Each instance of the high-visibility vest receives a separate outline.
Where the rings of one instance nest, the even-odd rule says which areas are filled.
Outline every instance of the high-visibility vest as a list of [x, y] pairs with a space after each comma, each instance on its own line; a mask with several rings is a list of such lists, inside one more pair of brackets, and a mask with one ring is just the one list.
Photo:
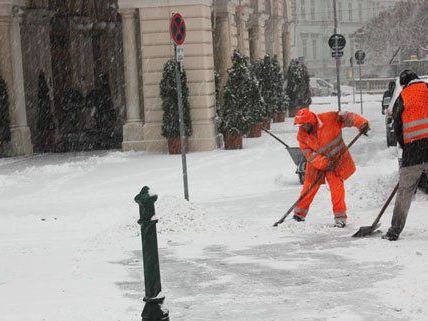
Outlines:
[[403, 100], [404, 108], [402, 115], [404, 144], [408, 144], [417, 140], [428, 138], [428, 88], [426, 83], [422, 82], [417, 82], [403, 89], [401, 95]]
[[334, 171], [340, 177], [345, 180], [351, 176], [356, 170], [353, 160], [342, 138], [342, 128], [347, 127], [354, 127], [361, 128], [368, 120], [356, 114], [349, 112], [325, 112], [317, 115], [318, 123], [316, 130], [310, 134], [300, 128], [297, 136], [300, 148], [308, 161], [305, 174], [305, 178], [309, 181], [314, 181], [318, 176], [320, 170], [322, 171], [326, 169], [330, 161], [336, 157], [340, 156]]

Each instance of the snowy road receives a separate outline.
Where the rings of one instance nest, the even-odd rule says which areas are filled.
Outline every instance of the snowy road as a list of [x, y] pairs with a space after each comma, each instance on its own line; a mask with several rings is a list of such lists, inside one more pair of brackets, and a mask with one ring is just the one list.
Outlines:
[[[172, 320], [278, 321], [283, 320], [367, 320], [428, 320], [428, 247], [427, 196], [419, 193], [412, 206], [408, 224], [399, 242], [393, 243], [381, 240], [379, 235], [366, 239], [354, 239], [350, 237], [360, 226], [370, 224], [397, 181], [396, 150], [386, 148], [379, 97], [367, 96], [366, 114], [373, 128], [368, 138], [364, 137], [351, 149], [359, 170], [347, 183], [350, 224], [343, 230], [334, 229], [327, 188], [321, 188], [306, 223], [300, 224], [288, 220], [276, 229], [271, 226], [295, 200], [300, 189], [294, 165], [283, 147], [266, 135], [258, 139], [246, 139], [244, 150], [189, 154], [190, 205], [182, 200], [180, 157], [154, 154], [109, 152], [38, 156], [31, 158], [0, 159], [0, 313], [2, 321], [55, 321], [138, 320], [143, 304], [141, 249], [137, 221], [138, 210], [133, 198], [145, 184], [160, 196], [157, 205], [162, 281]], [[272, 129], [289, 144], [295, 146], [295, 130], [288, 119], [286, 124], [275, 124]], [[328, 110], [336, 98], [315, 99], [315, 111]], [[388, 228], [392, 207], [384, 215], [382, 230]], [[344, 136], [348, 143], [357, 132], [347, 128]], [[344, 104], [343, 109], [359, 112], [359, 105]]]

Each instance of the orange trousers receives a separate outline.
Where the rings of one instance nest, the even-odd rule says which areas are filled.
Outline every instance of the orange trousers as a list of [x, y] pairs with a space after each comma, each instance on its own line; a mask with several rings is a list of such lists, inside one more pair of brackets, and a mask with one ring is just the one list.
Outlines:
[[[333, 211], [335, 217], [342, 217], [347, 218], [346, 211], [347, 209], [345, 201], [345, 191], [344, 182], [342, 178], [336, 175], [334, 171], [329, 171], [325, 173], [325, 177], [330, 188]], [[317, 185], [313, 187], [309, 193], [298, 203], [294, 210], [294, 214], [304, 219], [307, 215], [311, 204], [322, 183], [322, 179]], [[313, 185], [313, 181], [305, 180], [301, 194], [302, 196]]]

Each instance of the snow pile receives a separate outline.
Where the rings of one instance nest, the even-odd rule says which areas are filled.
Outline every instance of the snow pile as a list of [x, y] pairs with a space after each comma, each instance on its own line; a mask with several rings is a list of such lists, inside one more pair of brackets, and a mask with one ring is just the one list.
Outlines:
[[370, 179], [360, 180], [352, 180], [347, 186], [347, 200], [348, 204], [352, 204], [354, 208], [362, 209], [373, 208], [378, 208], [382, 206], [394, 188], [398, 181], [398, 176], [396, 172], [395, 174], [373, 175]]
[[173, 232], [206, 231], [210, 227], [207, 221], [209, 218], [201, 207], [193, 204], [180, 197], [167, 196], [165, 197], [160, 197], [156, 203], [156, 217], [159, 221], [157, 227], [160, 234], [167, 234]]
[[159, 234], [163, 234], [191, 232], [235, 231], [244, 228], [246, 222], [234, 222], [234, 224], [223, 220], [213, 214], [208, 214], [206, 210], [203, 206], [187, 201], [181, 197], [171, 196], [166, 196], [164, 197], [160, 197], [156, 203], [156, 217], [159, 221], [157, 227]]

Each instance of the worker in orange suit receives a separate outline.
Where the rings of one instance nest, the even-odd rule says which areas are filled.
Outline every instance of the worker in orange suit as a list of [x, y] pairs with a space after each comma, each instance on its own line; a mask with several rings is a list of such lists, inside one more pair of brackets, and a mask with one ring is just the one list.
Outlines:
[[293, 218], [297, 221], [304, 221], [307, 215], [311, 204], [320, 186], [326, 180], [329, 185], [331, 193], [331, 198], [336, 227], [342, 228], [346, 226], [347, 214], [347, 207], [345, 201], [345, 192], [344, 181], [350, 177], [356, 170], [354, 162], [342, 138], [342, 128], [347, 127], [357, 127], [362, 134], [367, 134], [369, 127], [368, 121], [360, 115], [349, 112], [328, 112], [317, 114], [313, 113], [307, 108], [303, 108], [296, 113], [294, 124], [299, 126], [297, 137], [300, 147], [307, 161], [305, 175], [305, 179], [301, 195], [307, 192], [316, 181], [320, 174], [324, 176], [297, 205], [294, 210], [294, 214]]

